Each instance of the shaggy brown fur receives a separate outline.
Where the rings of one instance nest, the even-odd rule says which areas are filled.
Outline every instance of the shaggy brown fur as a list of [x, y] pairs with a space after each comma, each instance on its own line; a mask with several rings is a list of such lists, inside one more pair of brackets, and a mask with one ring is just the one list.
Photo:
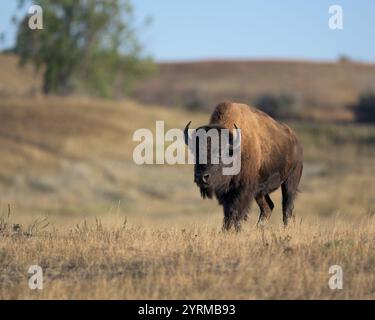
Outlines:
[[[282, 191], [283, 221], [285, 226], [292, 215], [293, 203], [297, 193], [297, 188], [301, 177], [303, 165], [303, 154], [302, 147], [293, 131], [286, 125], [276, 121], [262, 111], [244, 104], [223, 102], [216, 107], [207, 126], [201, 127], [206, 129], [213, 128], [226, 128], [232, 130], [236, 124], [241, 130], [241, 170], [239, 174], [234, 176], [218, 176], [221, 171], [212, 164], [205, 165], [195, 164], [195, 177], [203, 197], [215, 195], [224, 209], [224, 218], [223, 229], [228, 230], [234, 228], [239, 231], [241, 221], [246, 219], [251, 200], [255, 199], [260, 208], [260, 214], [258, 223], [262, 223], [269, 219], [274, 206], [269, 194], [281, 186]], [[202, 185], [201, 180], [203, 176], [210, 177], [210, 184], [206, 183]]]

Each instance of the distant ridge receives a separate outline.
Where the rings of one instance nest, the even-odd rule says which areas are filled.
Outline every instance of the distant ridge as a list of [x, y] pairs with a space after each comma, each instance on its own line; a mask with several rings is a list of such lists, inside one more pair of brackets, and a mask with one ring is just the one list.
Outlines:
[[218, 101], [229, 100], [250, 103], [258, 96], [264, 94], [279, 94], [286, 93], [294, 96], [306, 113], [312, 116], [332, 118], [339, 120], [351, 117], [346, 107], [356, 101], [360, 93], [375, 89], [375, 64], [345, 60], [337, 62], [321, 61], [286, 60], [263, 60], [211, 60], [180, 62], [163, 62], [158, 64], [158, 73], [138, 84], [135, 89], [134, 97], [144, 103], [151, 103], [172, 106], [186, 106], [186, 102], [193, 97], [201, 100], [202, 108], [211, 109]]
[[[360, 94], [367, 91], [375, 91], [375, 63], [358, 62], [345, 59], [337, 62], [298, 60], [270, 60], [266, 59], [248, 60], [226, 60], [214, 59], [210, 60], [178, 62], [167, 62], [157, 63], [158, 71], [153, 75], [135, 84], [132, 97], [145, 104], [157, 104], [172, 107], [185, 107], [190, 108], [192, 104], [197, 109], [209, 111], [220, 101], [227, 100], [253, 104], [257, 97], [267, 94], [276, 95], [285, 94], [292, 95], [306, 119], [351, 120], [352, 114], [347, 107], [355, 102]], [[18, 67], [18, 58], [12, 54], [0, 54], [0, 96], [33, 96], [41, 93], [41, 78], [30, 65], [23, 69]], [[116, 96], [120, 97], [125, 96], [121, 91]]]

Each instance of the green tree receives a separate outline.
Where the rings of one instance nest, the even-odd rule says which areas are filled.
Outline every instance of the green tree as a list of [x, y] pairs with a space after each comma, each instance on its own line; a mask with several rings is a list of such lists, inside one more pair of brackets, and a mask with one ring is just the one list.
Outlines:
[[[32, 3], [40, 6], [43, 10], [43, 30], [31, 30], [28, 25], [29, 19], [29, 14], [17, 21], [18, 28], [15, 51], [20, 57], [21, 66], [30, 61], [43, 73], [43, 90], [44, 94], [53, 93], [64, 94], [80, 88], [101, 96], [112, 96], [115, 89], [121, 87], [123, 93], [130, 90], [134, 80], [144, 75], [153, 68], [151, 59], [142, 57], [142, 49], [137, 37], [134, 26], [133, 8], [129, 0], [37, 0]], [[25, 7], [30, 2], [26, 0], [19, 0], [19, 8]]]

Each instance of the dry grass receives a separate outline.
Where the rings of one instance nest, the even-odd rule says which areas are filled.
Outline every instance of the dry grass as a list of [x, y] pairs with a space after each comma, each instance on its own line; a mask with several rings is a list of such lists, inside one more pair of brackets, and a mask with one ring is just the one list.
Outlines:
[[[184, 229], [173, 226], [163, 228], [146, 225], [134, 226], [112, 221], [108, 226], [98, 222], [82, 223], [75, 227], [25, 234], [20, 231], [0, 232], [0, 299], [191, 299], [373, 299], [375, 295], [375, 274], [373, 269], [375, 260], [375, 225], [373, 219], [366, 219], [352, 225], [334, 219], [324, 223], [313, 221], [298, 223], [285, 230], [276, 225], [271, 225], [264, 230], [249, 226], [239, 234], [224, 234], [211, 224], [205, 224]], [[27, 270], [31, 264], [39, 264], [44, 270], [44, 290], [29, 290]], [[344, 289], [332, 290], [327, 286], [330, 275], [327, 271], [331, 265], [340, 265], [344, 272]]]

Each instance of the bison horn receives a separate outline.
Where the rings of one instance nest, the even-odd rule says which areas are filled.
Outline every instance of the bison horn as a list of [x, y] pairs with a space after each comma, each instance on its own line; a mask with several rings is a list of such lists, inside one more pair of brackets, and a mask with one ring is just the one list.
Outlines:
[[241, 129], [240, 129], [235, 125], [237, 124], [234, 124], [235, 130], [233, 130], [233, 141], [232, 146], [233, 144], [233, 149], [235, 149], [239, 147], [241, 143]]
[[186, 126], [184, 130], [184, 136], [185, 144], [188, 145], [189, 145], [189, 143], [191, 139], [191, 138], [188, 131], [191, 123], [191, 120]]

